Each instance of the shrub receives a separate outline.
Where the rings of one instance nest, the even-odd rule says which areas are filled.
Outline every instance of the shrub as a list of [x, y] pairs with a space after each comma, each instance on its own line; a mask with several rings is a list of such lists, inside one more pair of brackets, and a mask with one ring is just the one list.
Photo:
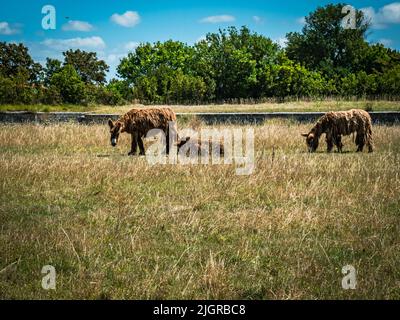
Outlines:
[[83, 103], [87, 102], [86, 99], [85, 85], [74, 68], [70, 65], [67, 65], [62, 68], [60, 72], [54, 74], [52, 77], [50, 82], [52, 86], [56, 87], [59, 91], [63, 102], [66, 103], [76, 104]]
[[284, 64], [275, 66], [271, 69], [272, 79], [270, 79], [271, 87], [269, 88], [268, 93], [278, 97], [292, 96], [303, 97], [312, 97], [322, 95], [326, 87], [326, 81], [319, 73], [307, 70], [307, 69], [299, 64], [296, 64], [291, 61], [284, 62]]
[[40, 98], [41, 103], [51, 105], [57, 105], [62, 104], [63, 100], [59, 89], [55, 86], [54, 85], [50, 85], [50, 86], [46, 88], [47, 87], [42, 88], [41, 99]]
[[0, 104], [10, 104], [14, 103], [17, 96], [15, 83], [9, 78], [4, 77], [0, 75]]
[[384, 94], [396, 94], [398, 95], [400, 91], [400, 65], [398, 65], [382, 74], [382, 76], [378, 78], [379, 86], [379, 91], [383, 93]]
[[377, 76], [373, 74], [368, 75], [364, 70], [355, 74], [354, 73], [350, 74], [342, 79], [341, 84], [341, 94], [345, 96], [352, 96], [363, 97], [363, 96], [376, 94], [378, 89]]

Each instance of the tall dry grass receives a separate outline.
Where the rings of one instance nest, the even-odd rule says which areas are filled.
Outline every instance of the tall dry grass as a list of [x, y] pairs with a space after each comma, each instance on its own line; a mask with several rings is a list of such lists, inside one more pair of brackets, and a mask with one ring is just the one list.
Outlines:
[[[346, 154], [325, 154], [323, 142], [319, 153], [308, 155], [301, 133], [311, 127], [289, 122], [272, 121], [255, 128], [256, 168], [252, 176], [235, 176], [234, 165], [204, 166], [159, 165], [150, 167], [143, 157], [127, 157], [129, 136], [123, 136], [117, 149], [111, 149], [107, 126], [83, 126], [72, 124], [44, 126], [26, 125], [0, 125], [0, 298], [100, 299], [137, 298], [150, 299], [306, 299], [400, 298], [400, 260], [399, 171], [400, 127], [375, 126], [376, 153], [357, 154], [350, 136], [344, 139]], [[357, 290], [346, 291], [341, 288], [341, 268], [349, 263], [357, 269]], [[44, 291], [41, 286], [41, 267], [52, 264], [57, 270], [57, 290]]]
[[[400, 111], [400, 102], [395, 100], [374, 100], [362, 99], [356, 100], [348, 99], [322, 98], [319, 100], [296, 100], [283, 102], [269, 101], [264, 102], [256, 101], [251, 102], [233, 103], [220, 103], [201, 105], [169, 105], [175, 112], [182, 113], [205, 112], [278, 112], [282, 111], [291, 112], [298, 112], [319, 111], [323, 112], [330, 111], [340, 111], [358, 108], [370, 111]], [[160, 106], [154, 105], [145, 106], [142, 104], [133, 104], [118, 106], [96, 105], [43, 105], [0, 105], [0, 111], [17, 111], [50, 112], [63, 111], [86, 112], [100, 113], [123, 114], [134, 108], [157, 107], [165, 107], [165, 105]]]

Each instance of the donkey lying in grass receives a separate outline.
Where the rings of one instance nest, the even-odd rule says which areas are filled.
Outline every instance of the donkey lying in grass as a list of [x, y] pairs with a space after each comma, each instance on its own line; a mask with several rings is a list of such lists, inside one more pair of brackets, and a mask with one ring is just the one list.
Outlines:
[[191, 156], [191, 151], [195, 151], [197, 155], [201, 156], [207, 154], [212, 155], [216, 157], [220, 157], [224, 156], [225, 151], [224, 150], [224, 144], [221, 140], [217, 141], [210, 139], [206, 142], [199, 139], [193, 139], [189, 137], [186, 137], [182, 139], [178, 139], [177, 148], [178, 154], [181, 150], [181, 148], [184, 148], [184, 152], [183, 152], [185, 156]]
[[326, 135], [327, 149], [328, 153], [332, 151], [335, 144], [339, 152], [342, 152], [343, 146], [341, 138], [344, 136], [356, 133], [356, 137], [355, 142], [357, 146], [357, 152], [362, 152], [366, 143], [369, 152], [373, 152], [372, 125], [372, 121], [370, 116], [366, 111], [358, 109], [352, 109], [354, 110], [335, 112], [329, 112], [320, 118], [316, 124], [309, 133], [301, 134], [305, 137], [309, 152], [315, 152], [318, 148], [320, 136], [325, 133]]
[[[114, 148], [117, 145], [120, 133], [125, 132], [132, 135], [131, 150], [128, 155], [136, 155], [138, 145], [140, 150], [140, 155], [145, 155], [145, 150], [142, 138], [145, 137], [148, 132], [153, 129], [159, 129], [163, 131], [166, 137], [167, 148], [166, 149], [168, 155], [169, 151], [169, 145], [170, 123], [172, 122], [176, 123], [176, 114], [169, 108], [151, 108], [147, 109], [133, 109], [114, 122], [109, 118], [108, 124], [110, 128], [111, 140], [111, 144]], [[175, 125], [171, 130], [172, 134], [176, 130]]]

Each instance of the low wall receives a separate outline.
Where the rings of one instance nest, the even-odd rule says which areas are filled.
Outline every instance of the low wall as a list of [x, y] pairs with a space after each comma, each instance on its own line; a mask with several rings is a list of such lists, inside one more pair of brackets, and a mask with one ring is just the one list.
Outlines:
[[[183, 113], [177, 114], [178, 119], [183, 118], [197, 117], [207, 124], [229, 123], [236, 124], [259, 124], [269, 119], [289, 119], [301, 122], [313, 122], [323, 115], [323, 112], [268, 112], [264, 113]], [[52, 112], [48, 113], [42, 112], [0, 112], [0, 123], [35, 123], [68, 122], [75, 122], [84, 124], [105, 123], [109, 118], [116, 120], [120, 116], [113, 114], [98, 114], [71, 112]], [[374, 123], [387, 124], [400, 124], [400, 112], [391, 111], [385, 112], [370, 112], [372, 118]]]

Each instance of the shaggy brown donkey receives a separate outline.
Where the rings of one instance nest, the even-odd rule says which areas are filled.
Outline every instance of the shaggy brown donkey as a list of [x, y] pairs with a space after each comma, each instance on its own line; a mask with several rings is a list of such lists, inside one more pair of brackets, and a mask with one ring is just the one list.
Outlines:
[[358, 109], [352, 109], [354, 110], [335, 112], [329, 112], [320, 118], [316, 124], [309, 133], [303, 134], [301, 135], [305, 137], [309, 152], [315, 152], [318, 148], [320, 136], [325, 133], [326, 135], [327, 149], [328, 153], [332, 151], [335, 144], [339, 152], [342, 152], [343, 145], [341, 139], [342, 135], [345, 136], [356, 132], [356, 137], [355, 142], [357, 146], [357, 152], [362, 152], [365, 144], [367, 145], [369, 152], [373, 152], [372, 125], [371, 117], [366, 111]]
[[[169, 151], [169, 133], [170, 122], [176, 123], [176, 114], [169, 108], [151, 108], [147, 109], [133, 109], [114, 122], [109, 118], [108, 124], [110, 128], [111, 140], [111, 144], [114, 148], [117, 144], [120, 133], [126, 132], [132, 136], [131, 150], [128, 155], [136, 155], [137, 151], [137, 146], [139, 146], [140, 151], [140, 155], [145, 155], [145, 150], [142, 138], [145, 137], [148, 132], [153, 129], [159, 129], [163, 131], [166, 137], [167, 148], [166, 149], [168, 155]], [[171, 130], [176, 130], [175, 125]]]

